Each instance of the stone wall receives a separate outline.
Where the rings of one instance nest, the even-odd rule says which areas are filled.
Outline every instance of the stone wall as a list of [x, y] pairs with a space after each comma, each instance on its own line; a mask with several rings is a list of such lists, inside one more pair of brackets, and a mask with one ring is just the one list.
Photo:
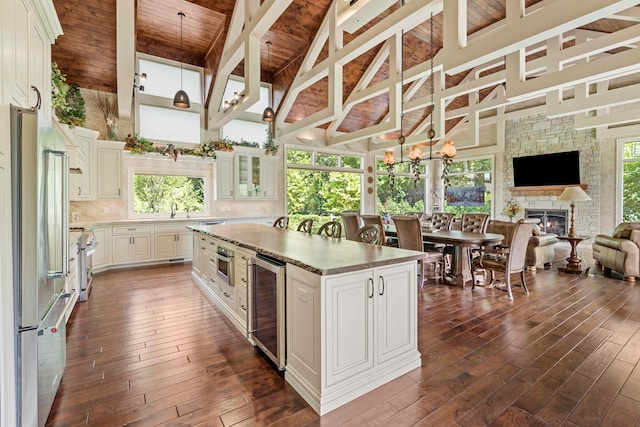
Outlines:
[[[536, 209], [570, 209], [569, 203], [557, 201], [558, 196], [520, 196], [514, 197], [508, 189], [513, 186], [513, 169], [512, 158], [517, 157], [580, 150], [580, 167], [581, 183], [589, 185], [586, 191], [593, 201], [576, 202], [575, 219], [575, 226], [577, 234], [594, 236], [600, 232], [601, 175], [600, 150], [600, 142], [595, 136], [595, 130], [578, 131], [574, 129], [573, 117], [565, 117], [549, 119], [543, 115], [535, 115], [512, 120], [507, 122], [505, 127], [506, 141], [503, 157], [504, 166], [503, 171], [504, 182], [503, 189], [503, 200], [512, 199], [518, 201], [523, 208]], [[496, 206], [497, 213], [502, 210], [502, 206]], [[524, 217], [522, 212], [518, 217]], [[539, 173], [546, 173], [543, 169]]]

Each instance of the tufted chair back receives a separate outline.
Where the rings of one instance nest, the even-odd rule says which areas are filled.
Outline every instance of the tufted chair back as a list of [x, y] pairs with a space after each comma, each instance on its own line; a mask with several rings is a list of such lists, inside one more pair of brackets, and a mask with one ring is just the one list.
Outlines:
[[489, 214], [471, 213], [465, 213], [462, 217], [462, 222], [461, 231], [466, 232], [485, 233], [488, 225], [489, 219]]
[[439, 230], [449, 230], [451, 225], [454, 213], [436, 212], [432, 214], [431, 224], [432, 222], [432, 230], [436, 231]]

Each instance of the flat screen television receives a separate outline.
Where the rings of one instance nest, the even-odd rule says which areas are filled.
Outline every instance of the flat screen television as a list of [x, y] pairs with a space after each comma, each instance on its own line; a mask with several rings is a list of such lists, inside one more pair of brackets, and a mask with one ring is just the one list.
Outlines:
[[514, 182], [514, 187], [557, 185], [576, 185], [580, 184], [580, 174], [579, 151], [573, 151], [513, 158]]

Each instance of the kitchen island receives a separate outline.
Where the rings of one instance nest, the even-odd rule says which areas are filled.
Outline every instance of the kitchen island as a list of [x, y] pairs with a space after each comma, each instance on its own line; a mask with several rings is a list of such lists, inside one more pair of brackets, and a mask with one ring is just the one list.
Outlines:
[[[285, 378], [316, 411], [322, 415], [420, 366], [420, 354], [417, 349], [417, 262], [425, 257], [423, 253], [320, 236], [255, 224], [227, 224], [189, 227], [195, 232], [193, 277], [203, 291], [251, 341], [252, 311], [251, 307], [252, 283], [249, 272], [257, 255], [265, 255], [286, 264], [286, 307], [284, 317], [286, 321], [286, 357]], [[217, 282], [216, 252], [220, 245], [236, 252], [236, 275], [231, 286]]]

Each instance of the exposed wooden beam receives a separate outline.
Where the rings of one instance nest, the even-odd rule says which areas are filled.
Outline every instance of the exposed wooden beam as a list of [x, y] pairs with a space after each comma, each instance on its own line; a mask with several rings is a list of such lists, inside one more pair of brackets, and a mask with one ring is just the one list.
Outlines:
[[134, 0], [117, 0], [116, 5], [116, 41], [117, 69], [117, 86], [118, 114], [121, 119], [130, 119], [132, 115], [132, 108], [133, 90], [135, 67], [135, 4]]

